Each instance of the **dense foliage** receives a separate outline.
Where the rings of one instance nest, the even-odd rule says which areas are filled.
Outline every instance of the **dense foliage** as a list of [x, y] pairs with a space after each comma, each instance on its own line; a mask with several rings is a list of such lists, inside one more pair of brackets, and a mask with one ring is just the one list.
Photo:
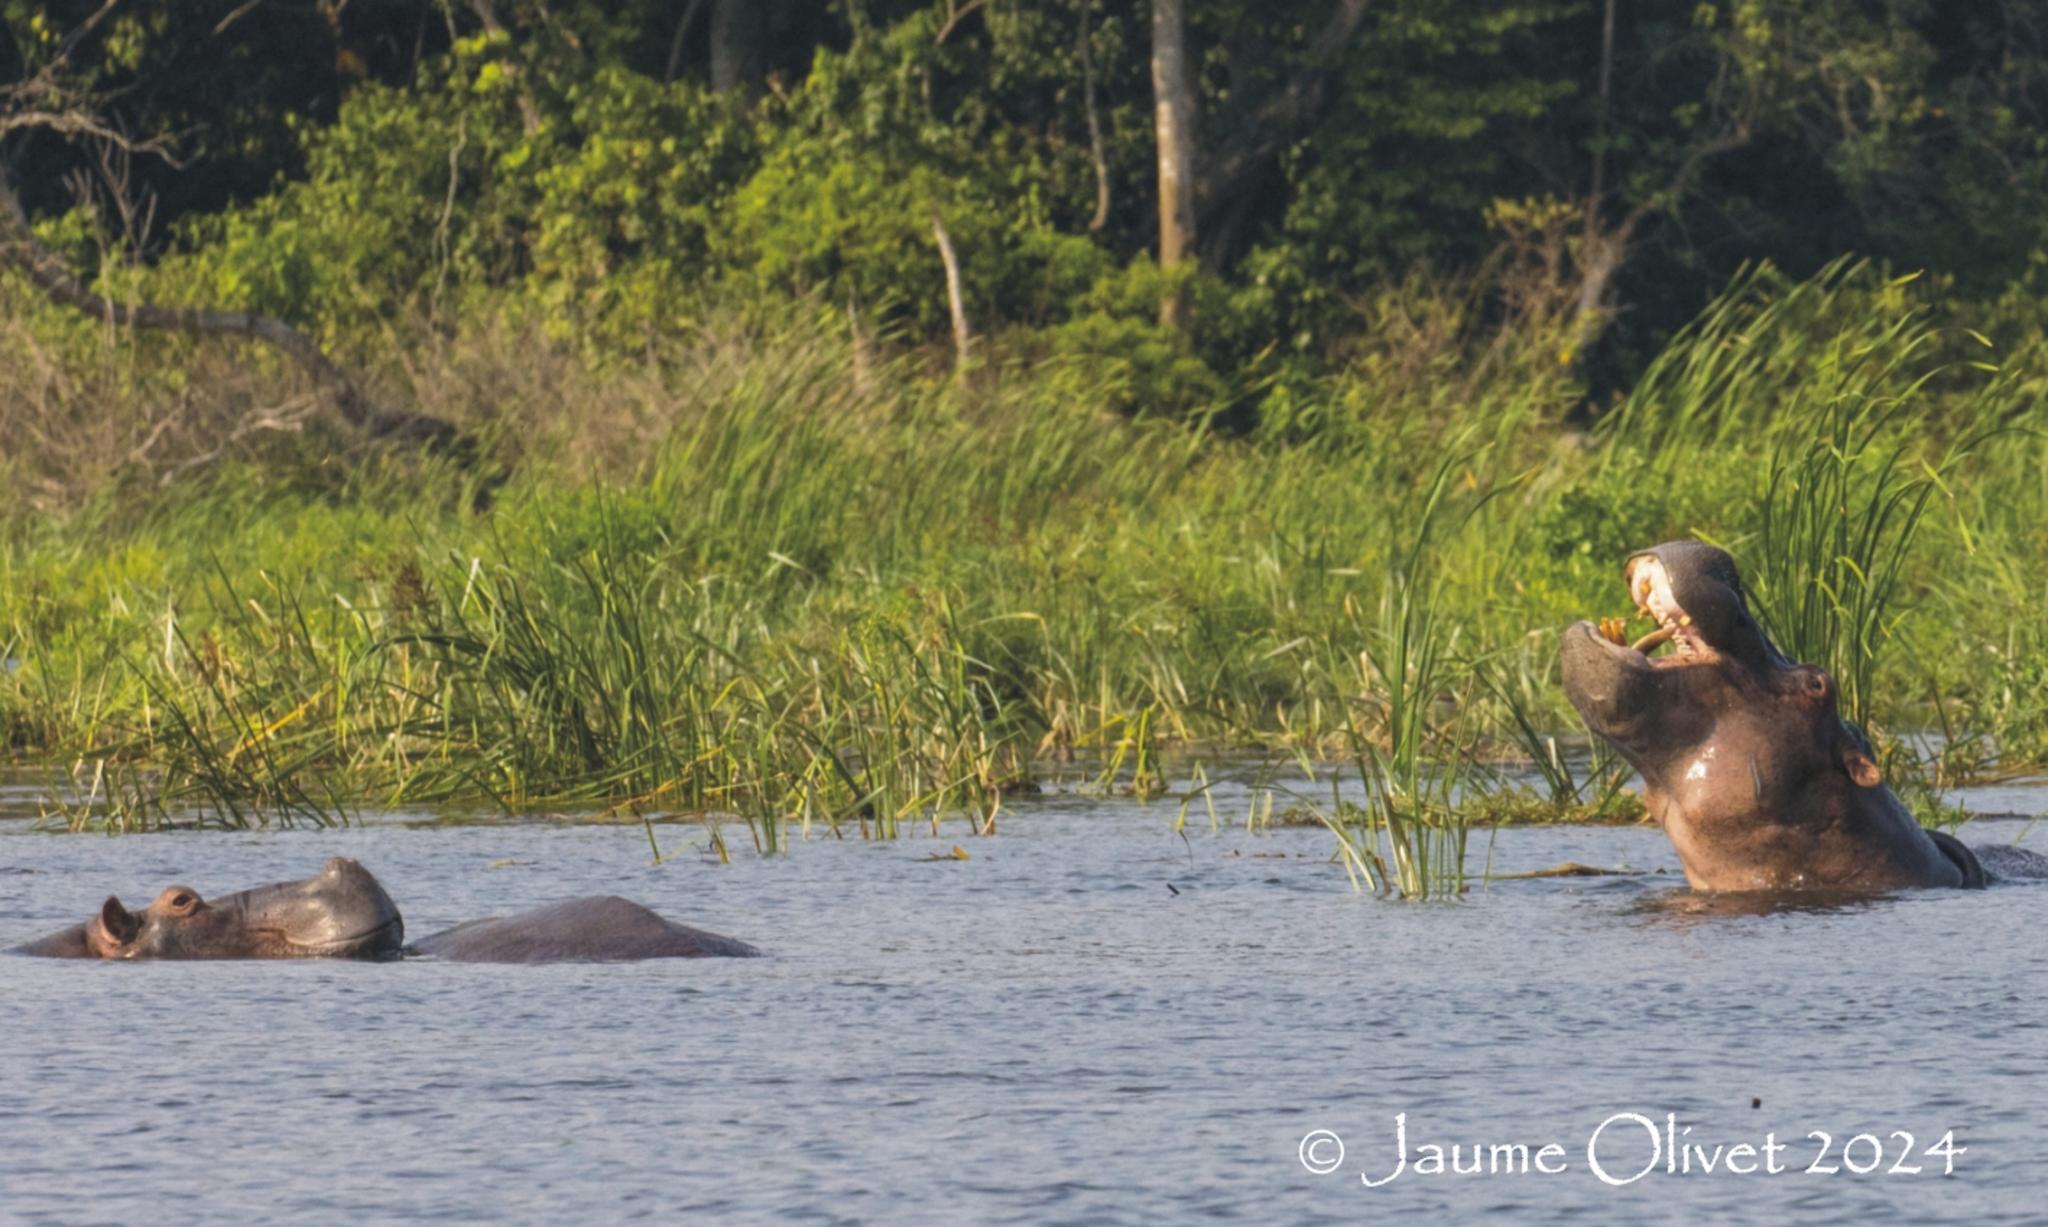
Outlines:
[[[1560, 334], [1566, 365], [1598, 391], [1626, 380], [1741, 267], [1762, 260], [1804, 276], [1846, 251], [1949, 275], [1969, 293], [1990, 296], [2031, 277], [2046, 206], [2043, 16], [2028, 5], [1882, 0], [1604, 5], [1597, 0], [1376, 0], [1330, 64], [1317, 41], [1338, 0], [1218, 0], [1191, 6], [1203, 162], [1197, 307], [1186, 336], [1158, 329], [1148, 5], [1137, 0], [877, 0], [592, 4], [577, 0], [453, 3], [139, 0], [117, 6], [70, 57], [123, 132], [170, 135], [179, 163], [143, 158], [123, 170], [123, 195], [154, 201], [154, 230], [121, 224], [89, 140], [27, 130], [4, 148], [30, 206], [92, 268], [95, 242], [177, 270], [170, 284], [218, 304], [259, 307], [361, 342], [382, 322], [417, 314], [445, 328], [483, 303], [510, 303], [607, 354], [689, 327], [710, 297], [802, 294], [892, 336], [941, 337], [947, 310], [931, 218], [952, 230], [973, 326], [1028, 353], [1071, 353], [1121, 376], [1128, 410], [1292, 413], [1287, 390], [1342, 361], [1389, 281], [1486, 271], [1476, 322], [1553, 320], [1590, 301], [1618, 326]], [[0, 4], [0, 78], [31, 72], [97, 3]], [[1273, 107], [1318, 67], [1333, 74], [1314, 107], [1281, 116]], [[55, 222], [81, 200], [98, 202], [91, 217]]]
[[[111, 297], [266, 312], [306, 330], [384, 395], [475, 434], [481, 464], [365, 444], [273, 352], [237, 341], [109, 326], [0, 271], [0, 743], [26, 756], [78, 755], [82, 791], [147, 824], [203, 801], [217, 817], [325, 816], [354, 801], [584, 803], [746, 815], [765, 846], [790, 822], [877, 830], [947, 811], [990, 823], [1012, 791], [1077, 756], [1125, 787], [1155, 790], [1162, 747], [1352, 756], [1388, 829], [1489, 781], [1450, 775], [1516, 747], [1552, 770], [1547, 813], [1615, 808], [1617, 775], [1572, 779], [1539, 735], [1570, 723], [1552, 669], [1558, 625], [1620, 608], [1616, 561], [1645, 542], [1699, 533], [1743, 550], [1778, 636], [1832, 670], [1904, 775], [1903, 727], [1954, 733], [1916, 778], [2048, 756], [2048, 624], [2037, 562], [2048, 548], [2048, 327], [2036, 291], [2047, 196], [2041, 5], [1832, 0], [1628, 5], [1530, 0], [1224, 0], [1189, 6], [1201, 165], [1194, 263], [1161, 268], [1149, 5], [1136, 0], [474, 1], [0, 0], [0, 83], [59, 67], [94, 124], [17, 123], [0, 152], [40, 240]], [[956, 252], [970, 356], [956, 359], [942, 239]], [[117, 146], [162, 137], [174, 160]]]

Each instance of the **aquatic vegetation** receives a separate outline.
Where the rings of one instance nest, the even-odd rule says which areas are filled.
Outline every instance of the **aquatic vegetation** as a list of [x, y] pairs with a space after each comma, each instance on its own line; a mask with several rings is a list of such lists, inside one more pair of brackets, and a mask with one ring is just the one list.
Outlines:
[[1862, 338], [1837, 337], [1798, 394], [1803, 402], [1793, 413], [1812, 432], [1803, 438], [1780, 436], [1769, 457], [1751, 574], [1763, 622], [1782, 648], [1797, 659], [1826, 666], [1837, 680], [1843, 713], [1860, 722], [1869, 714], [1875, 665], [1900, 616], [1893, 607], [1913, 545], [1932, 501], [1958, 466], [2001, 427], [1972, 425], [1961, 437], [1929, 438], [1913, 415], [1935, 370], [1914, 371], [1907, 360], [1934, 345], [1934, 333], [1919, 317], [1909, 314], [1886, 331], [1882, 344], [1862, 344]]
[[[1453, 447], [1438, 464], [1406, 533], [1407, 547], [1393, 562], [1382, 588], [1377, 617], [1359, 623], [1358, 689], [1345, 705], [1344, 736], [1367, 793], [1360, 822], [1356, 811], [1334, 806], [1330, 821], [1346, 871], [1369, 888], [1413, 899], [1463, 889], [1467, 818], [1458, 801], [1474, 762], [1473, 731], [1454, 695], [1461, 684], [1469, 688], [1469, 669], [1461, 669], [1456, 657], [1458, 627], [1443, 616], [1446, 554], [1434, 543], [1454, 476], [1468, 472], [1480, 455]], [[1483, 510], [1502, 490], [1496, 489], [1469, 502], [1451, 532]], [[1450, 693], [1459, 713], [1445, 721], [1433, 709]]]
[[[1556, 733], [1541, 730], [1529, 695], [1503, 680], [1499, 671], [1482, 662], [1476, 669], [1477, 680], [1498, 703], [1505, 734], [1519, 752], [1516, 764], [1524, 775], [1533, 775], [1540, 789], [1496, 772], [1465, 805], [1476, 821], [1490, 826], [1526, 822], [1602, 822], [1637, 821], [1645, 815], [1640, 799], [1626, 787], [1634, 772], [1605, 738], [1587, 736], [1582, 760], [1576, 748], [1567, 752]], [[1524, 670], [1517, 679], [1526, 685], [1529, 674]]]
[[[74, 827], [342, 822], [356, 805], [544, 807], [654, 824], [680, 817], [742, 825], [763, 852], [809, 837], [883, 838], [949, 823], [984, 833], [1055, 771], [1091, 789], [1162, 798], [1164, 814], [1257, 825], [1293, 801], [1319, 810], [1360, 886], [1408, 896], [1457, 891], [1472, 821], [1627, 816], [1626, 769], [1599, 750], [1585, 766], [1557, 742], [1576, 725], [1554, 681], [1557, 629], [1620, 604], [1620, 552], [1684, 534], [1711, 536], [1742, 556], [1786, 646], [1837, 671], [1846, 701], [1879, 728], [2012, 731], [1996, 750], [1887, 765], [1934, 778], [2047, 744], [2048, 693], [2031, 684], [2048, 638], [2037, 590], [2048, 490], [2034, 418], [2042, 348], [1995, 354], [1931, 317], [1909, 284], [1844, 267], [1802, 286], [1753, 272], [1664, 354], [1603, 428], [1574, 434], [1505, 360], [1450, 402], [1430, 381], [1378, 382], [1373, 361], [1321, 391], [1346, 427], [1313, 440], [1243, 437], [1106, 413], [1086, 371], [993, 346], [964, 387], [909, 350], [860, 358], [832, 327], [794, 315], [733, 316], [645, 360], [600, 364], [487, 330], [416, 358], [415, 400], [452, 420], [475, 420], [486, 387], [512, 470], [492, 488], [441, 463], [290, 436], [140, 492], [117, 481], [75, 504], [0, 503], [0, 700], [0, 731], [18, 756], [82, 765], [53, 795], [52, 819]], [[1263, 816], [1218, 813], [1203, 763], [1240, 751], [1323, 770], [1307, 788], [1272, 773]], [[124, 352], [135, 412], [163, 393], [161, 370], [196, 361], [186, 342], [128, 338]], [[1319, 796], [1333, 764], [1365, 792], [1355, 810]], [[1498, 764], [1534, 769], [1533, 795]]]

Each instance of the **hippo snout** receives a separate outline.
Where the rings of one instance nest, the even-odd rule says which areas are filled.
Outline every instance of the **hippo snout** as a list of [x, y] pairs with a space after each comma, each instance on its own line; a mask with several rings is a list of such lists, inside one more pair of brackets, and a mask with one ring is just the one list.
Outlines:
[[1591, 622], [1581, 621], [1568, 628], [1562, 637], [1560, 652], [1561, 675], [1567, 696], [1595, 733], [1609, 733], [1636, 716], [1643, 698], [1639, 692], [1651, 668], [1642, 654], [1604, 638]]

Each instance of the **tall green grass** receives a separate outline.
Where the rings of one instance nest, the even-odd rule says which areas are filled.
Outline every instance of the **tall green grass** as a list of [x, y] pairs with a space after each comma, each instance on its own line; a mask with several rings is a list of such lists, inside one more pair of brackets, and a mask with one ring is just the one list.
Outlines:
[[1885, 403], [1856, 398], [1831, 399], [1812, 419], [1819, 433], [1804, 442], [1782, 441], [1769, 458], [1751, 575], [1763, 622], [1779, 646], [1798, 660], [1821, 664], [1835, 677], [1843, 711], [1856, 721], [1867, 719], [1873, 701], [1877, 664], [1903, 613], [1894, 606], [1924, 518], [1946, 478], [1982, 439], [1974, 435], [1951, 443], [1930, 459], [1923, 440], [1901, 435], [1899, 424], [1911, 398]]
[[[763, 851], [805, 836], [886, 837], [948, 821], [987, 832], [1057, 763], [1107, 789], [1154, 797], [1180, 784], [1164, 764], [1213, 747], [1344, 764], [1370, 800], [1357, 816], [1331, 810], [1341, 856], [1363, 886], [1413, 896], [1457, 890], [1472, 797], [1501, 787], [1496, 761], [1526, 753], [1555, 811], [1612, 800], [1613, 771], [1575, 779], [1545, 740], [1575, 725], [1553, 679], [1557, 627], [1625, 607], [1616, 568], [1628, 549], [1681, 535], [1707, 535], [1736, 549], [1787, 646], [1838, 671], [1851, 710], [1899, 727], [1981, 712], [2012, 745], [2048, 723], [2048, 697], [2023, 682], [2048, 640], [2048, 622], [1986, 607], [1967, 575], [2018, 593], [2037, 578], [2048, 490], [2026, 390], [2041, 346], [1968, 365], [1913, 283], [1845, 265], [1801, 286], [1752, 272], [1671, 348], [1599, 431], [1575, 435], [1556, 422], [1556, 376], [1497, 361], [1450, 393], [1387, 357], [1332, 379], [1296, 437], [1237, 438], [1096, 411], [1090, 372], [996, 351], [965, 389], [906, 354], [855, 375], [846, 339], [796, 316], [722, 325], [640, 364], [592, 370], [502, 341], [420, 362], [420, 393], [461, 388], [483, 368], [518, 395], [495, 426], [521, 460], [486, 512], [445, 469], [310, 438], [196, 470], [165, 487], [116, 484], [59, 511], [0, 506], [0, 643], [20, 667], [0, 673], [0, 732], [29, 760], [84, 764], [62, 816], [83, 825], [345, 821], [357, 807], [499, 806], [743, 824]], [[127, 802], [77, 806], [117, 775]]]
[[[1367, 795], [1362, 812], [1338, 807], [1329, 820], [1348, 874], [1368, 887], [1413, 899], [1463, 890], [1467, 827], [1459, 795], [1471, 778], [1476, 734], [1465, 717], [1473, 684], [1469, 663], [1459, 659], [1458, 627], [1445, 613], [1446, 578], [1456, 558], [1439, 544], [1482, 512], [1500, 489], [1472, 499], [1447, 526], [1452, 482], [1480, 458], [1455, 446], [1439, 462], [1409, 522], [1396, 530], [1406, 543], [1383, 583], [1376, 616], [1359, 625], [1358, 687], [1346, 705], [1344, 736]], [[1459, 712], [1446, 719], [1436, 710], [1448, 701]]]

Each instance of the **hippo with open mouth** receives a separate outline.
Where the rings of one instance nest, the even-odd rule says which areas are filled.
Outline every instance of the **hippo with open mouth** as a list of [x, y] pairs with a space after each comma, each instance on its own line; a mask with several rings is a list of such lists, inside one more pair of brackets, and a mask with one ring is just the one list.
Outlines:
[[399, 909], [370, 872], [351, 859], [333, 858], [315, 877], [260, 887], [208, 901], [188, 886], [172, 886], [140, 914], [130, 912], [111, 896], [93, 919], [12, 949], [10, 953], [59, 958], [138, 959], [262, 959], [301, 958], [390, 959], [417, 954], [454, 962], [535, 963], [758, 955], [759, 951], [742, 942], [670, 922], [643, 906], [614, 896], [578, 899], [511, 916], [468, 922], [406, 946]]
[[[1909, 887], [1978, 887], [1988, 878], [1976, 854], [1951, 836], [1922, 828], [1883, 781], [1865, 734], [1839, 715], [1834, 680], [1820, 667], [1792, 663], [1772, 644], [1751, 613], [1736, 564], [1724, 550], [1683, 540], [1642, 551], [1628, 558], [1625, 573], [1631, 597], [1658, 627], [1631, 645], [1620, 632], [1620, 620], [1576, 623], [1562, 636], [1562, 676], [1567, 695], [1590, 729], [1613, 744], [1642, 776], [1647, 807], [1668, 833], [1692, 888], [1707, 891], [1825, 890], [1878, 891]], [[1666, 655], [1649, 654], [1668, 642]]]

